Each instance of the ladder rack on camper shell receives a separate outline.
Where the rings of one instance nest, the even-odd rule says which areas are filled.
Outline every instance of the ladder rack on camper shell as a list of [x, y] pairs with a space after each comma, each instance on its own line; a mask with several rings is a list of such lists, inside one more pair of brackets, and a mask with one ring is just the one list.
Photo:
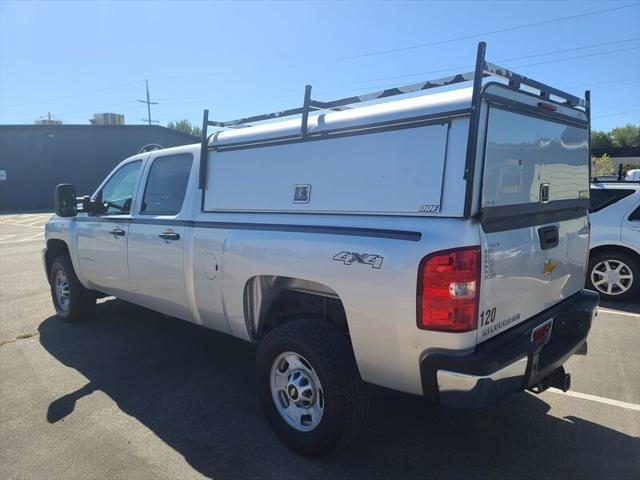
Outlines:
[[[216, 147], [209, 144], [208, 127], [231, 128], [250, 127], [252, 123], [292, 116], [301, 115], [301, 125], [298, 138], [303, 139], [307, 136], [308, 118], [310, 112], [324, 110], [346, 110], [351, 105], [404, 94], [467, 82], [474, 82], [471, 103], [471, 112], [464, 178], [468, 181], [465, 196], [465, 217], [470, 215], [479, 118], [482, 84], [482, 80], [487, 77], [496, 77], [508, 81], [508, 86], [515, 90], [520, 90], [525, 86], [538, 91], [539, 98], [584, 112], [590, 127], [590, 92], [587, 90], [583, 99], [485, 60], [486, 42], [479, 42], [477, 52], [475, 67], [473, 71], [462, 73], [427, 81], [415, 83], [360, 95], [352, 96], [330, 101], [318, 101], [311, 98], [311, 85], [305, 85], [303, 105], [300, 107], [227, 121], [215, 121], [209, 119], [209, 110], [204, 110], [203, 118], [199, 180], [199, 189], [205, 191], [208, 152], [215, 151]], [[280, 140], [275, 137], [268, 142]]]

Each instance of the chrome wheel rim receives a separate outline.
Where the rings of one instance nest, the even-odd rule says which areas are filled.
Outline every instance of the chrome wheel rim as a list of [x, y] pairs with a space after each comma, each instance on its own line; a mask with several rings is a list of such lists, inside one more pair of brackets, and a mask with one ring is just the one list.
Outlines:
[[271, 365], [270, 386], [272, 398], [278, 412], [288, 425], [299, 431], [306, 432], [313, 430], [318, 426], [322, 418], [324, 410], [324, 393], [319, 377], [309, 362], [301, 355], [294, 352], [289, 351], [279, 354]]
[[591, 272], [591, 282], [596, 289], [601, 293], [614, 296], [622, 294], [628, 291], [631, 287], [633, 283], [633, 273], [630, 267], [620, 260], [610, 259], [602, 261], [595, 265]]
[[56, 301], [59, 307], [65, 312], [69, 310], [71, 299], [70, 289], [69, 286], [69, 282], [65, 274], [61, 269], [56, 274], [54, 282], [55, 292]]

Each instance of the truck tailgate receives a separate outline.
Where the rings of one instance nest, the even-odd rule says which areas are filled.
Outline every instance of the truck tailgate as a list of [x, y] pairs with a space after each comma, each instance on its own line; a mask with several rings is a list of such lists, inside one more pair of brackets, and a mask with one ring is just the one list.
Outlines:
[[511, 230], [507, 232], [481, 233], [483, 249], [483, 269], [478, 326], [478, 342], [483, 341], [529, 318], [578, 292], [584, 287], [585, 277], [585, 260], [588, 248], [588, 225], [587, 216], [558, 222], [559, 243], [555, 248], [548, 250], [541, 249], [537, 231], [540, 227], [528, 227]]

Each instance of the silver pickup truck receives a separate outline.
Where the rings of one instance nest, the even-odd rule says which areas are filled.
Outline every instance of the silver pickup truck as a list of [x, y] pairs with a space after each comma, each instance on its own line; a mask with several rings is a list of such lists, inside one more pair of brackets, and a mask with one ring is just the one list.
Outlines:
[[257, 361], [258, 393], [270, 424], [286, 445], [303, 454], [321, 456], [352, 441], [365, 425], [368, 409], [368, 383], [422, 396], [438, 404], [466, 408], [480, 408], [523, 390], [569, 389], [570, 377], [562, 366], [571, 355], [586, 352], [586, 340], [597, 306], [598, 294], [583, 289], [589, 248], [589, 97], [579, 98], [485, 61], [485, 44], [479, 44], [475, 70], [446, 78], [328, 102], [314, 100], [307, 86], [302, 107], [228, 122], [211, 121], [205, 111], [201, 144], [143, 153], [122, 161], [91, 196], [77, 197], [73, 185], [62, 184], [55, 191], [56, 214], [46, 226], [45, 268], [57, 314], [70, 323], [90, 318], [98, 297], [112, 296], [258, 344]]

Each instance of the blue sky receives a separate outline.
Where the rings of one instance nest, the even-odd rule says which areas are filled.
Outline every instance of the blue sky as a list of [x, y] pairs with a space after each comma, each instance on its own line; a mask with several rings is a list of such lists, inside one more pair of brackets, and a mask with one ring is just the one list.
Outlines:
[[[110, 111], [124, 114], [127, 124], [139, 124], [146, 115], [146, 107], [135, 100], [144, 98], [144, 79], [149, 79], [152, 100], [158, 101], [151, 115], [163, 124], [183, 117], [199, 125], [204, 107], [211, 109], [215, 119], [225, 120], [300, 105], [305, 83], [313, 84], [313, 98], [325, 100], [445, 75], [450, 72], [425, 73], [473, 64], [478, 40], [487, 41], [487, 58], [542, 81], [580, 95], [589, 87], [593, 94], [593, 128], [605, 130], [628, 123], [640, 124], [640, 3], [636, 1], [440, 2], [105, 2], [17, 1], [0, 0], [0, 124], [31, 123], [48, 112], [65, 123], [86, 124], [93, 113]], [[613, 11], [495, 33], [487, 32], [625, 6]], [[465, 35], [473, 38], [449, 41]], [[418, 46], [446, 40], [438, 45]]]

